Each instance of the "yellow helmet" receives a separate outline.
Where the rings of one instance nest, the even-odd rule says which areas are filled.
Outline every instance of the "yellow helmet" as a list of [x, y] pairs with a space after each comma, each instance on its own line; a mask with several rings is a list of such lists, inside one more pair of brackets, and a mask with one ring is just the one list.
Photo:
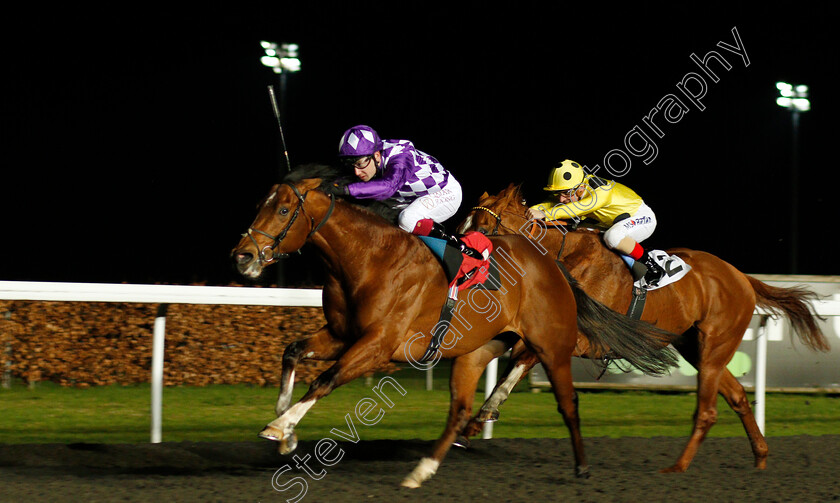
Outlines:
[[550, 172], [547, 185], [543, 190], [550, 191], [554, 191], [567, 190], [576, 187], [582, 183], [584, 179], [584, 172], [580, 164], [571, 160], [566, 159], [558, 165]]

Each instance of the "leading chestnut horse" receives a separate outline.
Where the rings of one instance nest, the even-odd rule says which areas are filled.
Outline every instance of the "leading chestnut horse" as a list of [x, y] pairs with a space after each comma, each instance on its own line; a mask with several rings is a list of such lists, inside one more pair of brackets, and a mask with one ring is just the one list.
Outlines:
[[[262, 430], [259, 436], [279, 442], [280, 453], [291, 453], [298, 443], [293, 429], [315, 403], [336, 388], [391, 361], [416, 363], [424, 355], [448, 292], [448, 282], [442, 267], [422, 241], [369, 211], [318, 191], [324, 177], [335, 172], [325, 167], [305, 166], [289, 174], [283, 183], [273, 186], [259, 209], [256, 219], [231, 254], [240, 273], [253, 280], [278, 258], [311, 243], [321, 255], [327, 271], [323, 291], [323, 307], [327, 325], [306, 338], [289, 344], [284, 352], [281, 384], [275, 411], [278, 417]], [[437, 356], [454, 359], [451, 392], [450, 418], [430, 457], [424, 458], [402, 484], [414, 488], [433, 475], [457, 434], [470, 419], [473, 396], [483, 367], [474, 362], [500, 342], [492, 341], [499, 334], [510, 331], [519, 335], [547, 370], [562, 417], [569, 428], [577, 476], [588, 476], [570, 367], [572, 354], [581, 343], [594, 355], [615, 349], [643, 367], [662, 372], [675, 362], [674, 354], [660, 349], [672, 335], [643, 322], [631, 321], [573, 289], [552, 258], [539, 253], [526, 239], [518, 236], [492, 237], [494, 253], [511, 259], [497, 291], [481, 288], [463, 291], [446, 338]], [[296, 362], [302, 359], [335, 360], [335, 364], [313, 380], [306, 395], [290, 407]], [[587, 337], [578, 342], [578, 324]]]
[[[697, 369], [697, 403], [691, 437], [675, 464], [660, 471], [665, 472], [684, 472], [692, 461], [700, 444], [717, 419], [716, 397], [719, 392], [740, 418], [751, 444], [757, 469], [765, 469], [768, 452], [767, 444], [757, 425], [744, 388], [725, 367], [737, 349], [753, 315], [756, 305], [787, 316], [800, 339], [809, 349], [828, 351], [829, 345], [806, 301], [817, 299], [817, 295], [803, 288], [776, 288], [742, 273], [726, 262], [706, 252], [679, 248], [666, 251], [682, 258], [693, 269], [676, 283], [648, 292], [642, 318], [670, 332], [682, 335], [672, 343], [682, 356]], [[529, 236], [535, 247], [559, 259], [589, 295], [617, 311], [626, 313], [630, 305], [632, 281], [626, 266], [618, 255], [605, 247], [599, 231], [591, 229], [573, 231], [552, 229], [544, 223], [539, 225], [530, 218], [519, 187], [512, 184], [494, 197], [485, 193], [460, 226], [458, 232], [477, 231], [490, 235], [519, 234]], [[522, 346], [514, 349], [515, 359], [478, 416], [470, 422], [462, 434], [467, 437], [480, 431], [479, 421], [498, 419], [498, 408], [516, 384], [538, 360]]]

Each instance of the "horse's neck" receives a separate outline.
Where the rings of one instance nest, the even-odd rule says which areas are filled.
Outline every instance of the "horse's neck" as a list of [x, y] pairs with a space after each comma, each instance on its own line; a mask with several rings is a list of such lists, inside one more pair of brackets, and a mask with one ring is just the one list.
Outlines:
[[393, 266], [405, 251], [401, 245], [409, 236], [404, 232], [345, 202], [337, 202], [332, 214], [310, 241], [319, 251], [329, 271], [339, 280], [352, 282], [360, 280], [371, 271], [383, 271]]

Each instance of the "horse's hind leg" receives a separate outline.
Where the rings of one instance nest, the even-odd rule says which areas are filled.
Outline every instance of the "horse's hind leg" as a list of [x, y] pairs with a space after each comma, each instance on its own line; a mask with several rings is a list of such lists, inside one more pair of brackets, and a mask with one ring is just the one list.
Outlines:
[[288, 410], [291, 402], [294, 385], [295, 370], [298, 363], [303, 359], [330, 360], [336, 359], [346, 347], [345, 342], [336, 339], [328, 330], [326, 325], [319, 330], [307, 337], [293, 342], [286, 346], [283, 356], [281, 377], [278, 397], [275, 407], [275, 412], [278, 417]]
[[457, 435], [469, 421], [477, 384], [486, 364], [494, 357], [492, 350], [482, 347], [470, 353], [461, 356], [453, 360], [450, 381], [450, 388], [451, 398], [449, 415], [444, 432], [436, 442], [430, 457], [423, 458], [415, 469], [400, 484], [405, 487], [416, 488], [433, 475], [451, 447]]

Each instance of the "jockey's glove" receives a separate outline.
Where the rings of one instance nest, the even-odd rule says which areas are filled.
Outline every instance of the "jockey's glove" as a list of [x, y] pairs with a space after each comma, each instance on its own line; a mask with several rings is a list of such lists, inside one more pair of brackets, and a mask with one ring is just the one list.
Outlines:
[[322, 191], [328, 195], [341, 196], [345, 196], [349, 195], [349, 191], [347, 187], [347, 182], [339, 180], [332, 183], [327, 184], [322, 187]]

